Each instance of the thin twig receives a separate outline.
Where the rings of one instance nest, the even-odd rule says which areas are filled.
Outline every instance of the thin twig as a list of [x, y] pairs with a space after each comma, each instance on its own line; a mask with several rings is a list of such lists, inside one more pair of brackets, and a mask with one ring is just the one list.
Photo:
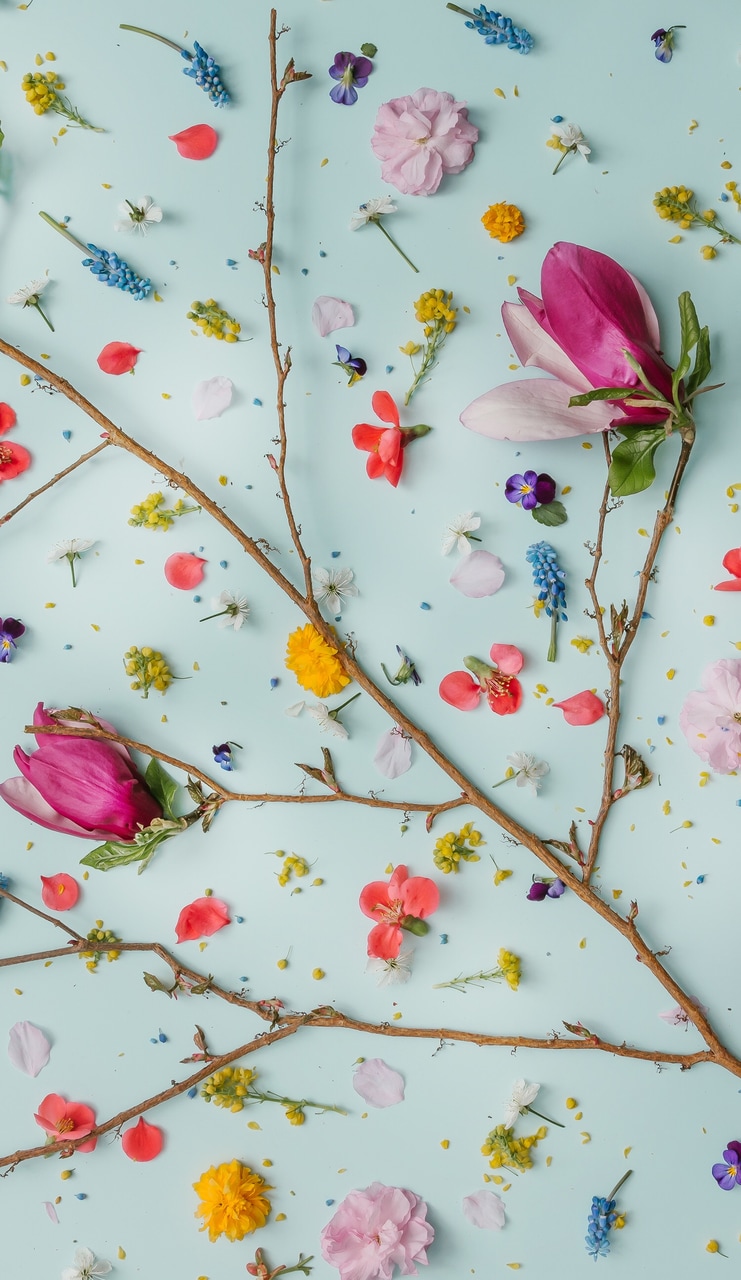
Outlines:
[[[75, 462], [58, 473], [42, 486], [29, 494], [26, 498], [0, 518], [0, 527], [9, 521], [32, 501], [75, 470], [91, 458], [106, 448], [112, 442], [107, 439], [79, 457]], [[4, 344], [1, 344], [0, 349], [4, 349]]]

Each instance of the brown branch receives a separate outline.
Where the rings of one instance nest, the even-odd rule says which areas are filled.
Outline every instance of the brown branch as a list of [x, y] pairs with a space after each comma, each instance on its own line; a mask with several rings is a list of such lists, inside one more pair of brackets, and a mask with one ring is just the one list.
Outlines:
[[91, 458], [102, 451], [111, 443], [108, 439], [104, 441], [82, 455], [72, 464], [58, 473], [42, 486], [28, 494], [26, 498], [0, 518], [0, 527], [9, 521], [32, 501], [75, 470]]
[[27, 903], [14, 895], [8, 890], [0, 886], [0, 897], [4, 898], [28, 911], [32, 914], [45, 920], [57, 928], [68, 934], [71, 939], [81, 942], [86, 940], [78, 933], [60, 920]]

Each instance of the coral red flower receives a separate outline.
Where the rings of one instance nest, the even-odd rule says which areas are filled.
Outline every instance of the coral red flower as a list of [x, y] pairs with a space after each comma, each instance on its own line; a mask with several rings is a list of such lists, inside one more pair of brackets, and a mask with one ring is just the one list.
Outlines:
[[716, 585], [714, 589], [722, 591], [741, 591], [741, 548], [736, 548], [729, 551], [724, 557], [722, 562], [723, 566], [729, 573], [733, 575], [732, 579], [724, 581]]
[[31, 456], [26, 449], [12, 441], [5, 441], [0, 444], [0, 481], [15, 478], [29, 467], [31, 462]]
[[424, 918], [434, 912], [439, 904], [439, 890], [431, 879], [424, 877], [408, 877], [408, 868], [401, 864], [394, 871], [388, 883], [380, 881], [366, 885], [360, 895], [359, 904], [363, 914], [380, 922], [370, 931], [366, 952], [369, 956], [384, 959], [395, 959], [399, 954], [402, 942], [402, 928], [419, 935], [428, 932], [428, 926], [424, 924]]
[[563, 711], [564, 718], [568, 724], [578, 726], [591, 725], [600, 719], [605, 713], [604, 703], [593, 692], [586, 690], [563, 701], [552, 704]]
[[10, 405], [4, 402], [0, 402], [0, 434], [3, 434], [11, 429], [16, 424], [17, 418], [16, 414]]
[[78, 882], [72, 877], [64, 872], [49, 877], [41, 876], [42, 886], [41, 897], [45, 906], [55, 911], [61, 912], [71, 909], [77, 902], [80, 890]]
[[136, 363], [141, 350], [128, 343], [115, 341], [106, 344], [97, 357], [97, 363], [101, 370], [111, 375], [120, 375], [130, 371]]
[[444, 677], [439, 686], [439, 693], [443, 700], [461, 710], [470, 711], [478, 706], [481, 695], [485, 694], [490, 709], [499, 715], [512, 714], [519, 709], [523, 696], [522, 686], [515, 677], [522, 667], [524, 661], [522, 653], [515, 646], [495, 644], [489, 649], [494, 668], [472, 656], [465, 657], [464, 661], [469, 671], [456, 671]]
[[204, 575], [202, 566], [208, 561], [191, 553], [174, 553], [165, 561], [164, 572], [167, 582], [174, 587], [181, 590], [190, 590], [200, 584]]
[[372, 398], [372, 408], [381, 421], [393, 424], [391, 428], [381, 428], [365, 423], [358, 424], [353, 428], [352, 436], [354, 447], [370, 453], [366, 466], [368, 476], [373, 479], [385, 476], [392, 486], [397, 487], [402, 474], [404, 437], [400, 428], [398, 408], [389, 393], [385, 391], [377, 391]]
[[205, 936], [210, 936], [229, 923], [231, 919], [226, 904], [215, 897], [201, 897], [184, 907], [181, 911], [176, 924], [177, 941], [195, 940]]
[[211, 126], [204, 124], [192, 126], [175, 135], [169, 135], [169, 139], [174, 142], [180, 155], [190, 160], [202, 160], [211, 156], [215, 150], [218, 143], [218, 134]]
[[[71, 1141], [84, 1137], [95, 1127], [95, 1112], [85, 1104], [76, 1102], [69, 1102], [60, 1095], [50, 1094], [43, 1099], [38, 1112], [34, 1116], [37, 1123], [58, 1142]], [[94, 1138], [81, 1144], [75, 1149], [83, 1153], [91, 1151], [95, 1148], [98, 1139]]]
[[122, 1137], [122, 1148], [125, 1154], [132, 1160], [136, 1162], [147, 1162], [159, 1155], [162, 1150], [164, 1142], [164, 1135], [162, 1130], [157, 1127], [146, 1122], [141, 1116], [138, 1123], [123, 1132]]

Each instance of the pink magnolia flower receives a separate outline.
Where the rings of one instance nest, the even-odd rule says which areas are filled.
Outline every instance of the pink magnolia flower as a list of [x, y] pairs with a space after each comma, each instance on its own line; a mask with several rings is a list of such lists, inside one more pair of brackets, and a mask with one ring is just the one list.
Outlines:
[[671, 370], [661, 355], [658, 321], [649, 297], [638, 281], [609, 256], [575, 244], [560, 241], [545, 255], [541, 279], [542, 299], [519, 288], [520, 304], [505, 303], [502, 308], [504, 324], [518, 358], [524, 366], [536, 366], [554, 377], [511, 382], [495, 388], [473, 401], [460, 415], [463, 426], [493, 438], [524, 441], [567, 437], [603, 431], [613, 426], [660, 423], [667, 417], [666, 409], [643, 406], [639, 400], [597, 401], [583, 407], [569, 407], [570, 397], [601, 387], [640, 388], [640, 380], [625, 358], [625, 350], [638, 362], [654, 387], [671, 401]]
[[[23, 776], [11, 778], [0, 784], [0, 795], [11, 807], [43, 827], [88, 839], [132, 841], [140, 830], [162, 815], [162, 809], [143, 783], [126, 748], [117, 743], [62, 735], [43, 735], [35, 752], [29, 756], [19, 747], [15, 748], [14, 759]], [[44, 726], [59, 723], [39, 703], [34, 713], [34, 726]], [[112, 725], [101, 719], [97, 722], [105, 729], [115, 732]]]
[[354, 1190], [347, 1195], [321, 1233], [321, 1251], [324, 1259], [339, 1270], [341, 1280], [391, 1280], [394, 1267], [398, 1266], [402, 1275], [418, 1275], [415, 1263], [427, 1264], [426, 1248], [434, 1240], [434, 1230], [426, 1220], [427, 1204], [413, 1192], [375, 1182], [364, 1190]]
[[437, 191], [444, 173], [460, 173], [473, 159], [473, 145], [478, 139], [478, 129], [468, 121], [466, 104], [455, 101], [450, 94], [422, 87], [411, 95], [390, 100], [379, 108], [370, 147], [382, 163], [381, 173], [384, 181], [392, 184], [403, 194], [427, 196]]
[[741, 659], [723, 659], [707, 667], [703, 675], [704, 689], [688, 694], [680, 713], [679, 724], [690, 746], [716, 773], [727, 774], [737, 769], [741, 761]]
[[368, 936], [367, 954], [372, 957], [384, 959], [395, 959], [399, 954], [402, 942], [402, 929], [421, 935], [429, 931], [424, 919], [439, 907], [439, 890], [431, 879], [424, 877], [409, 877], [406, 865], [398, 865], [388, 882], [372, 882], [365, 886], [360, 895], [359, 905], [365, 915], [378, 921]]
[[210, 936], [231, 922], [227, 905], [221, 900], [210, 896], [196, 899], [181, 910], [175, 926], [177, 941], [196, 940], [206, 936]]
[[494, 668], [472, 656], [463, 659], [470, 671], [456, 671], [445, 676], [439, 685], [439, 694], [444, 701], [460, 710], [469, 711], [478, 707], [481, 696], [485, 695], [490, 709], [499, 715], [513, 714], [521, 705], [523, 694], [521, 683], [515, 678], [525, 662], [521, 652], [516, 646], [495, 644], [489, 649]]
[[[50, 1093], [41, 1102], [38, 1113], [34, 1115], [36, 1122], [59, 1143], [85, 1137], [95, 1126], [95, 1112], [84, 1103], [69, 1102], [60, 1095]], [[76, 1150], [83, 1153], [93, 1151], [98, 1140], [94, 1138], [79, 1145]]]

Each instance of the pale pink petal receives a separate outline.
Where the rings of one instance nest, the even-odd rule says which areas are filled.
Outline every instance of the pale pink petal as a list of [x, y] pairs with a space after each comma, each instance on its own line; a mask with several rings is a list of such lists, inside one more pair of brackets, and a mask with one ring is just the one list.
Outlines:
[[31, 1022], [23, 1021], [15, 1023], [9, 1033], [8, 1056], [12, 1064], [24, 1074], [35, 1078], [50, 1060], [50, 1044], [43, 1032]]
[[489, 1189], [482, 1189], [465, 1197], [462, 1202], [464, 1216], [475, 1226], [482, 1229], [497, 1230], [502, 1229], [505, 1223], [505, 1212], [504, 1203], [498, 1195]]
[[619, 413], [613, 405], [598, 401], [584, 407], [569, 408], [569, 399], [577, 393], [574, 388], [557, 379], [533, 378], [503, 384], [480, 396], [465, 408], [459, 417], [462, 424], [469, 429], [492, 438], [517, 442], [556, 439], [594, 433], [608, 429]]
[[504, 582], [505, 574], [502, 562], [496, 555], [484, 550], [475, 550], [460, 560], [449, 581], [464, 597], [479, 598], [492, 595], [498, 591]]
[[381, 1058], [372, 1058], [364, 1061], [355, 1071], [352, 1082], [354, 1090], [361, 1096], [368, 1105], [378, 1109], [396, 1105], [404, 1100], [404, 1079]]
[[53, 831], [85, 838], [105, 841], [111, 837], [110, 831], [86, 828], [59, 814], [24, 777], [13, 777], [0, 784], [0, 796], [10, 807], [37, 824]]
[[231, 404], [233, 392], [233, 383], [228, 377], [217, 375], [207, 380], [197, 383], [193, 391], [191, 400], [194, 416], [197, 421], [204, 421], [218, 418]]
[[316, 298], [312, 307], [311, 320], [318, 333], [323, 337], [336, 330], [347, 327], [352, 327], [355, 323], [354, 313], [350, 304], [336, 297], [323, 295]]
[[52, 1202], [46, 1201], [42, 1201], [42, 1204], [49, 1218], [53, 1223], [58, 1224], [59, 1220], [56, 1210]]
[[201, 583], [204, 575], [203, 566], [208, 561], [190, 553], [174, 553], [165, 561], [164, 572], [167, 582], [172, 586], [180, 590], [191, 590]]
[[591, 725], [600, 719], [605, 713], [604, 703], [593, 692], [586, 690], [561, 702], [552, 704], [563, 711], [564, 718], [568, 724], [579, 726]]
[[411, 739], [397, 726], [381, 735], [373, 760], [373, 763], [382, 775], [390, 779], [394, 779], [408, 771], [411, 766]]
[[557, 378], [574, 388], [572, 394], [586, 392], [592, 389], [589, 382], [525, 305], [505, 301], [502, 307], [502, 317], [508, 335], [517, 356], [523, 366], [535, 366]]
[[504, 674], [515, 675], [519, 673], [522, 668], [524, 661], [521, 651], [515, 646], [504, 644], [493, 644], [490, 650], [490, 656], [492, 661]]

